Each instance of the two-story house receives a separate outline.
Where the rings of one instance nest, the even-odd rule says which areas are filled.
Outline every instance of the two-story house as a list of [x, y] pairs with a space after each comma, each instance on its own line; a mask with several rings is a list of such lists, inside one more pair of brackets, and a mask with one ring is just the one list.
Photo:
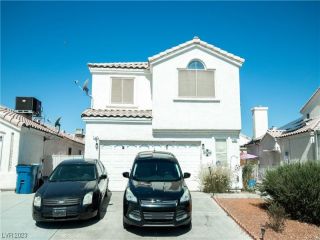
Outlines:
[[135, 156], [139, 151], [160, 150], [172, 152], [177, 157], [184, 172], [190, 172], [192, 177], [186, 181], [190, 189], [199, 190], [199, 171], [202, 166], [213, 165], [221, 165], [231, 169], [233, 178], [233, 187], [241, 188], [241, 180], [239, 150], [239, 136], [241, 128], [240, 94], [239, 81], [239, 69], [245, 60], [205, 42], [196, 37], [191, 40], [151, 57], [145, 62], [99, 63], [89, 63], [88, 67], [92, 75], [92, 108], [84, 111], [82, 117], [86, 124], [85, 157], [102, 159], [109, 173], [111, 190], [125, 190], [126, 180], [122, 176], [122, 172], [130, 170]]

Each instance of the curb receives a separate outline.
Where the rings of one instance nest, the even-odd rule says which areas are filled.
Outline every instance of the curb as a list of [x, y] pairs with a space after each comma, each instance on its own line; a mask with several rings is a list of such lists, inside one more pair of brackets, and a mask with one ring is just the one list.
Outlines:
[[218, 199], [216, 197], [212, 197], [212, 198], [218, 205], [218, 206], [222, 208], [226, 214], [232, 218], [244, 231], [253, 239], [256, 240], [260, 240], [260, 238], [258, 238], [251, 233], [239, 220], [226, 209], [223, 205], [219, 203]]

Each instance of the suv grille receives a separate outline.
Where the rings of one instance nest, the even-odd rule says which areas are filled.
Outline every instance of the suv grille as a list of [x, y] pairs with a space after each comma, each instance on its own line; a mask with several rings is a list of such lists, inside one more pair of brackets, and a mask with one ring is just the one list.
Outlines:
[[177, 200], [141, 200], [141, 206], [144, 207], [176, 207], [177, 205]]
[[144, 219], [147, 220], [173, 220], [174, 216], [174, 212], [143, 212]]

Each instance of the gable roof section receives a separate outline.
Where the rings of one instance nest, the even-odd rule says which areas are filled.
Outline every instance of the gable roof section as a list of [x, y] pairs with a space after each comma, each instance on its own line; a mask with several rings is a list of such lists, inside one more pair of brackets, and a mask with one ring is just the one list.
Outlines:
[[46, 125], [29, 119], [15, 112], [11, 109], [1, 106], [0, 107], [0, 118], [9, 123], [13, 124], [14, 126], [21, 127], [31, 128], [47, 133], [76, 142], [82, 144], [84, 144], [83, 139], [77, 138], [72, 135], [66, 133], [60, 132], [59, 132], [52, 126]]
[[151, 119], [152, 117], [152, 110], [139, 110], [133, 109], [135, 110], [127, 109], [87, 109], [82, 113], [81, 117], [106, 117], [125, 118], [147, 118]]
[[235, 62], [240, 65], [241, 65], [246, 61], [242, 58], [226, 51], [219, 48], [213, 45], [201, 40], [197, 37], [195, 37], [191, 40], [186, 42], [179, 45], [166, 50], [148, 58], [149, 62], [150, 63], [156, 61], [160, 59], [176, 52], [183, 49], [193, 45], [197, 45], [206, 48], [215, 53], [221, 56], [229, 59]]
[[116, 62], [114, 63], [88, 63], [88, 67], [91, 68], [108, 68], [129, 69], [149, 69], [149, 65], [148, 62]]
[[310, 104], [318, 98], [320, 98], [320, 86], [313, 94], [310, 98], [301, 109], [300, 112], [302, 115], [304, 112]]
[[228, 59], [237, 64], [241, 66], [245, 60], [240, 57], [230, 53], [215, 46], [199, 39], [198, 37], [194, 37], [193, 39], [174, 47], [168, 49], [153, 56], [148, 58], [148, 62], [127, 62], [93, 63], [88, 63], [88, 68], [99, 68], [122, 69], [150, 69], [150, 63], [154, 62], [158, 60], [166, 57], [179, 51], [192, 46], [193, 45], [200, 46], [205, 48], [213, 52], [218, 55]]

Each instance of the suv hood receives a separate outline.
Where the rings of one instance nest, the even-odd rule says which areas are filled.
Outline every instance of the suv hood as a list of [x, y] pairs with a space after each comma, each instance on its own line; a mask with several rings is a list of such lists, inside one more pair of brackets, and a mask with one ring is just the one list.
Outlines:
[[38, 193], [40, 193], [43, 199], [44, 198], [53, 198], [68, 197], [72, 196], [77, 197], [81, 197], [86, 193], [90, 191], [94, 191], [94, 190], [96, 186], [96, 181], [73, 181], [55, 182], [51, 182], [47, 181], [38, 191]]
[[131, 180], [130, 179], [129, 184], [130, 189], [133, 193], [138, 199], [170, 199], [174, 200], [176, 199], [180, 199], [184, 191], [184, 182], [183, 180], [171, 182], [145, 182], [139, 181]]

